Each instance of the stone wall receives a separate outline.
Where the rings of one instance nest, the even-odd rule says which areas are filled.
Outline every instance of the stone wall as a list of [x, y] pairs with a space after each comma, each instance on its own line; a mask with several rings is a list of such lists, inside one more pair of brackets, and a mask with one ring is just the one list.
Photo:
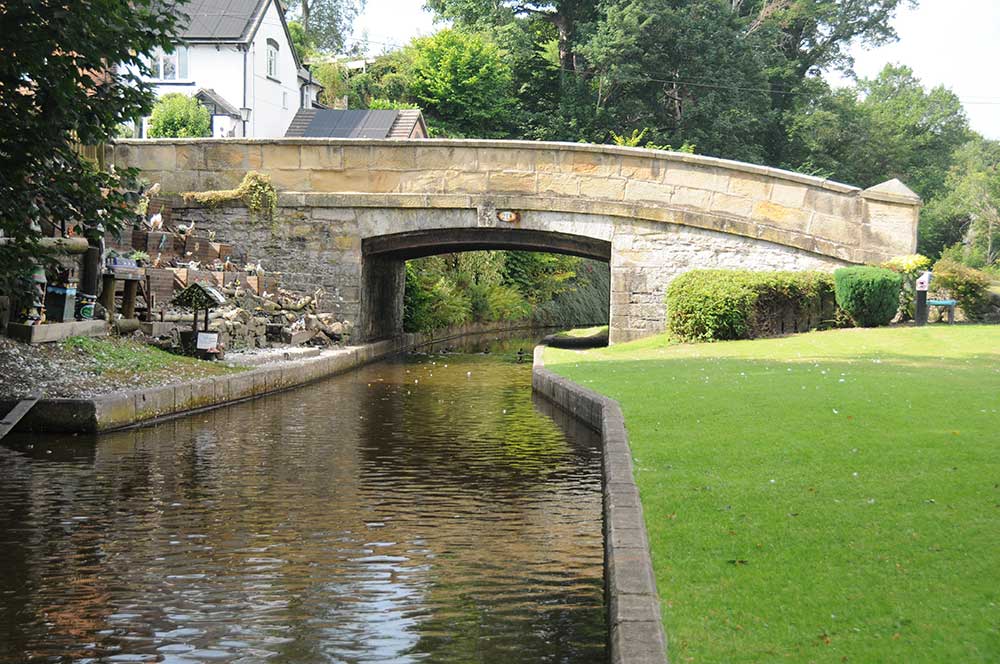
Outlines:
[[[173, 213], [177, 222], [195, 222], [198, 229], [214, 231], [219, 239], [233, 243], [237, 252], [261, 261], [265, 269], [282, 272], [281, 282], [288, 287], [308, 292], [320, 287], [327, 293], [320, 307], [352, 322], [366, 338], [385, 338], [400, 332], [402, 317], [402, 263], [396, 259], [362, 255], [362, 240], [404, 230], [449, 232], [457, 228], [479, 228], [483, 218], [476, 210], [417, 208], [329, 207], [337, 203], [352, 204], [351, 200], [331, 200], [327, 197], [308, 197], [297, 201], [303, 205], [282, 206], [274, 223], [251, 222], [244, 207], [207, 208], [187, 206], [177, 199]], [[529, 211], [523, 214], [518, 228], [605, 241], [611, 243], [611, 342], [616, 343], [662, 331], [665, 327], [665, 295], [667, 286], [676, 275], [694, 268], [721, 268], [775, 270], [831, 270], [847, 262], [765, 241], [677, 224], [634, 220], [627, 222], [611, 215]], [[538, 249], [545, 250], [545, 233], [540, 232]]]
[[305, 293], [312, 293], [319, 288], [325, 290], [318, 309], [334, 313], [357, 326], [360, 321], [361, 281], [362, 264], [360, 239], [353, 211], [334, 208], [282, 207], [273, 222], [253, 221], [245, 207], [232, 205], [220, 207], [189, 206], [175, 198], [172, 202], [175, 222], [183, 224], [194, 222], [198, 233], [213, 231], [218, 240], [233, 244], [235, 257], [260, 262], [266, 271], [281, 273], [280, 286]]
[[309, 293], [320, 286], [328, 293], [322, 307], [354, 322], [368, 339], [397, 335], [402, 321], [402, 248], [407, 239], [392, 238], [397, 254], [376, 255], [365, 240], [412, 232], [439, 233], [442, 241], [454, 238], [456, 229], [489, 229], [494, 240], [506, 231], [514, 248], [514, 237], [538, 237], [535, 249], [565, 251], [578, 239], [580, 256], [610, 248], [612, 278], [610, 312], [612, 344], [664, 330], [666, 286], [675, 275], [696, 267], [778, 270], [832, 269], [850, 263], [877, 262], [914, 251], [920, 200], [896, 180], [865, 190], [796, 173], [699, 156], [631, 148], [534, 142], [422, 140], [394, 141], [311, 139], [245, 140], [194, 139], [170, 141], [125, 141], [109, 146], [115, 164], [142, 168], [145, 177], [176, 193], [235, 187], [250, 168], [269, 173], [279, 191], [279, 213], [273, 223], [251, 223], [242, 207], [200, 208], [173, 196], [175, 222], [193, 221], [283, 275], [283, 284]]
[[248, 169], [268, 172], [279, 191], [302, 193], [348, 193], [365, 206], [529, 210], [599, 214], [708, 229], [763, 240], [854, 263], [875, 262], [914, 251], [920, 200], [897, 180], [867, 190], [787, 171], [700, 156], [612, 146], [516, 141], [440, 140], [378, 141], [363, 139], [163, 139], [150, 141], [122, 141], [107, 147], [114, 164], [142, 168], [146, 177], [171, 192], [198, 191], [236, 187]]
[[668, 284], [678, 275], [693, 269], [787, 270], [791, 271], [812, 270], [831, 271], [848, 263], [843, 261], [744, 237], [676, 225], [638, 221], [626, 227], [615, 227], [611, 267], [611, 296], [610, 337], [612, 343], [618, 343], [662, 332], [666, 325], [665, 297]]

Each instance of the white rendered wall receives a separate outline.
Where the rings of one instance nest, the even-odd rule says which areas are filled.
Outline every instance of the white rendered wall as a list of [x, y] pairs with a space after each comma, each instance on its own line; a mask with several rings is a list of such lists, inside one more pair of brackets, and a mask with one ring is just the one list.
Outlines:
[[[252, 110], [251, 117], [248, 123], [248, 135], [257, 138], [270, 138], [283, 137], [300, 105], [298, 72], [291, 45], [288, 41], [276, 5], [272, 0], [268, 5], [263, 19], [251, 45], [248, 57], [248, 96]], [[268, 37], [279, 43], [277, 80], [268, 77], [266, 58]]]
[[[244, 85], [244, 53], [237, 44], [192, 44], [188, 46], [188, 70], [186, 78], [175, 81], [163, 82], [153, 81], [153, 90], [158, 97], [170, 93], [182, 93], [192, 97], [200, 88], [212, 89], [238, 110], [245, 105], [251, 109], [250, 119], [247, 123], [246, 136], [257, 138], [282, 138], [299, 106], [301, 99], [297, 66], [276, 6], [273, 1], [268, 4], [262, 21], [246, 54], [246, 80]], [[277, 80], [267, 77], [266, 53], [268, 37], [279, 43]], [[236, 136], [241, 136], [241, 127], [237, 127]], [[311, 107], [311, 100], [307, 100], [306, 107]]]

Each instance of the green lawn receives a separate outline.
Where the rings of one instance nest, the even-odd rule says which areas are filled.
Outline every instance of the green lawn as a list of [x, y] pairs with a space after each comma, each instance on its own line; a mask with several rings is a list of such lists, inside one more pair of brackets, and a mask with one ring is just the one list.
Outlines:
[[558, 338], [583, 338], [605, 336], [608, 334], [609, 328], [608, 324], [607, 325], [583, 328], [576, 328], [558, 332], [554, 336]]
[[939, 326], [916, 328], [829, 331], [768, 340], [670, 346], [663, 337], [587, 351], [546, 349], [547, 367], [621, 401], [630, 436], [649, 533], [672, 662], [1000, 662], [1000, 326]]
[[247, 370], [243, 367], [230, 367], [220, 362], [209, 362], [190, 357], [173, 354], [141, 342], [125, 338], [107, 338], [69, 337], [58, 344], [62, 351], [77, 351], [89, 364], [88, 368], [96, 374], [113, 379], [133, 379], [143, 382], [202, 378]]

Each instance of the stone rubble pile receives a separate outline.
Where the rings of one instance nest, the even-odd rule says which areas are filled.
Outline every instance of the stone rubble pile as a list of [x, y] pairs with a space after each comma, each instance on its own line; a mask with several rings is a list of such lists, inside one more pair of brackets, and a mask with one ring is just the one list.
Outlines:
[[[265, 348], [273, 344], [331, 346], [346, 343], [351, 331], [351, 322], [337, 320], [335, 314], [317, 312], [323, 292], [321, 288], [311, 295], [303, 295], [281, 288], [275, 293], [264, 292], [257, 294], [251, 288], [236, 285], [219, 289], [227, 299], [225, 304], [210, 312], [208, 331], [220, 333], [220, 345], [229, 350]], [[164, 321], [182, 324], [192, 322], [191, 311], [173, 310], [162, 317]]]

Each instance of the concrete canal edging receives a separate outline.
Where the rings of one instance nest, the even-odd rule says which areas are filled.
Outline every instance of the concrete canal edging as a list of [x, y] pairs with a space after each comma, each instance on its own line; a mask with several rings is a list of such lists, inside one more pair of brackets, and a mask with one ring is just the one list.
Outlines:
[[544, 344], [535, 347], [532, 377], [533, 390], [603, 435], [603, 493], [606, 602], [608, 606], [609, 658], [612, 664], [664, 664], [667, 660], [667, 641], [663, 626], [641, 503], [634, 479], [631, 451], [621, 409], [618, 402], [585, 388], [544, 368]]
[[349, 370], [400, 351], [403, 343], [402, 338], [340, 349], [325, 351], [314, 357], [265, 365], [246, 371], [192, 381], [115, 392], [90, 398], [72, 399], [41, 399], [19, 424], [16, 430], [46, 433], [102, 433], [134, 426], [148, 425], [173, 417], [230, 404], [295, 387]]
[[[317, 356], [264, 365], [242, 372], [179, 383], [120, 391], [88, 398], [40, 400], [19, 423], [15, 431], [28, 431], [42, 433], [103, 433], [135, 426], [146, 426], [171, 418], [218, 407], [293, 388], [346, 372], [395, 354], [461, 337], [512, 332], [539, 328], [520, 322], [506, 323], [470, 324], [424, 333], [406, 333], [392, 339], [320, 352]], [[0, 401], [0, 412], [7, 412], [17, 401]]]

